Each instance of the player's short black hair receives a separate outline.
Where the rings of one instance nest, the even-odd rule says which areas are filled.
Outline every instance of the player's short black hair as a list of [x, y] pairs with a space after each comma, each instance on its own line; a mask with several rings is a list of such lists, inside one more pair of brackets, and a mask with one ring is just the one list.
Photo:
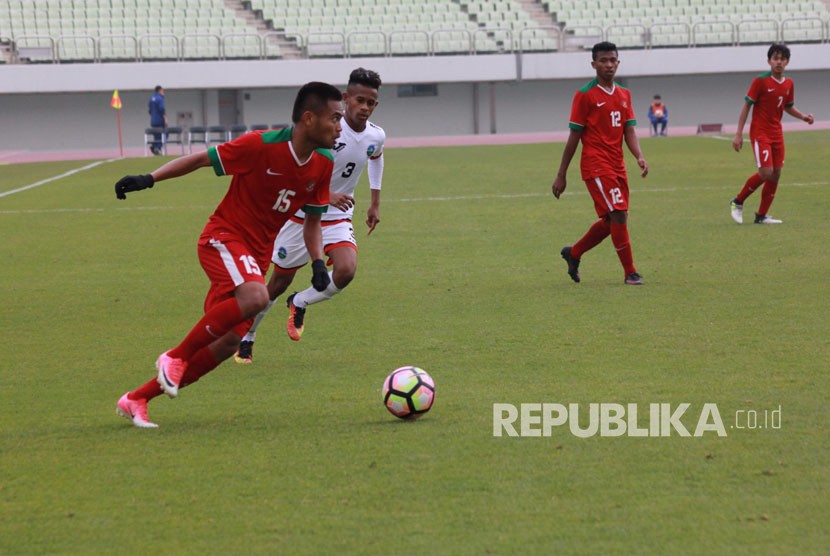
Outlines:
[[661, 95], [657, 94], [655, 94], [653, 98], [656, 100], [661, 100]]
[[607, 41], [603, 41], [594, 45], [592, 49], [592, 60], [596, 60], [599, 52], [612, 52], [618, 53], [617, 46], [613, 43]]
[[351, 72], [348, 83], [349, 86], [358, 84], [375, 89], [380, 89], [382, 82], [378, 73], [374, 71], [359, 67]]
[[158, 93], [164, 88], [160, 85], [157, 85], [154, 90], [157, 94]]
[[791, 55], [790, 49], [785, 45], [781, 43], [775, 43], [770, 46], [768, 53], [768, 60], [771, 60], [773, 56], [777, 53], [787, 60], [789, 60]]
[[299, 122], [304, 112], [309, 111], [319, 115], [326, 107], [329, 101], [342, 101], [342, 94], [338, 88], [327, 83], [319, 82], [309, 82], [301, 87], [295, 100], [292, 115], [292, 121], [295, 123]]

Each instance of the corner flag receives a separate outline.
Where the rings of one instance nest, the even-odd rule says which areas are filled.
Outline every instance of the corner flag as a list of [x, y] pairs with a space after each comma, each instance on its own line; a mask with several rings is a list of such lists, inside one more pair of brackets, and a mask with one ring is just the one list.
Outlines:
[[117, 116], [118, 135], [120, 155], [123, 159], [124, 154], [123, 149], [121, 118], [120, 111], [122, 108], [122, 104], [121, 100], [119, 96], [118, 90], [114, 90], [110, 105], [114, 109], [116, 110]]

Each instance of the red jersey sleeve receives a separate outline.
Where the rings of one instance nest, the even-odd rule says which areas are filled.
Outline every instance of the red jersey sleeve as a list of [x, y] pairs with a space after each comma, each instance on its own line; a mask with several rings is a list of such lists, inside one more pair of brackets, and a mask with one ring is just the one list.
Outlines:
[[760, 97], [760, 94], [763, 88], [763, 84], [761, 79], [756, 77], [752, 82], [745, 96], [745, 100], [753, 104], [757, 102]]
[[302, 210], [308, 214], [322, 214], [326, 212], [330, 201], [330, 182], [333, 166], [333, 161], [316, 151], [315, 155], [325, 159], [318, 187], [315, 188], [312, 197], [306, 200]]
[[587, 124], [589, 103], [585, 102], [587, 97], [582, 91], [577, 91], [574, 96], [569, 121], [569, 128], [578, 131], [583, 130]]
[[791, 82], [790, 85], [788, 92], [787, 98], [785, 100], [785, 106], [788, 107], [792, 107], [794, 104], [794, 83]]
[[208, 154], [212, 165], [217, 176], [244, 174], [251, 170], [260, 159], [259, 155], [264, 145], [261, 134], [257, 133], [246, 133], [232, 141], [208, 148]]

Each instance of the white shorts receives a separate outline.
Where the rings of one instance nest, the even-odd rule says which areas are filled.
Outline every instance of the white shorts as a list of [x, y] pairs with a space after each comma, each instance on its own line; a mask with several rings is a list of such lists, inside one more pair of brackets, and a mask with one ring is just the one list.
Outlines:
[[[302, 221], [292, 217], [281, 229], [275, 241], [272, 259], [277, 271], [286, 272], [294, 272], [308, 262], [310, 258], [304, 242]], [[322, 221], [322, 228], [323, 250], [325, 254], [336, 248], [346, 246], [350, 247], [357, 251], [356, 240], [351, 220], [344, 219], [332, 221]]]

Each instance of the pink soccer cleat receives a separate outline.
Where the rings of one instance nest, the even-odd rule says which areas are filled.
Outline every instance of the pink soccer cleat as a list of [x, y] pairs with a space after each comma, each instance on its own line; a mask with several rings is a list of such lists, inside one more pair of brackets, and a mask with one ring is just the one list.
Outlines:
[[167, 351], [158, 357], [156, 364], [158, 371], [158, 383], [169, 397], [176, 398], [180, 384], [187, 367], [187, 363], [183, 360], [170, 357]]
[[134, 426], [141, 428], [156, 428], [159, 426], [149, 420], [147, 410], [147, 400], [144, 399], [132, 400], [128, 398], [128, 393], [125, 393], [119, 400], [116, 407], [117, 414], [131, 420]]

